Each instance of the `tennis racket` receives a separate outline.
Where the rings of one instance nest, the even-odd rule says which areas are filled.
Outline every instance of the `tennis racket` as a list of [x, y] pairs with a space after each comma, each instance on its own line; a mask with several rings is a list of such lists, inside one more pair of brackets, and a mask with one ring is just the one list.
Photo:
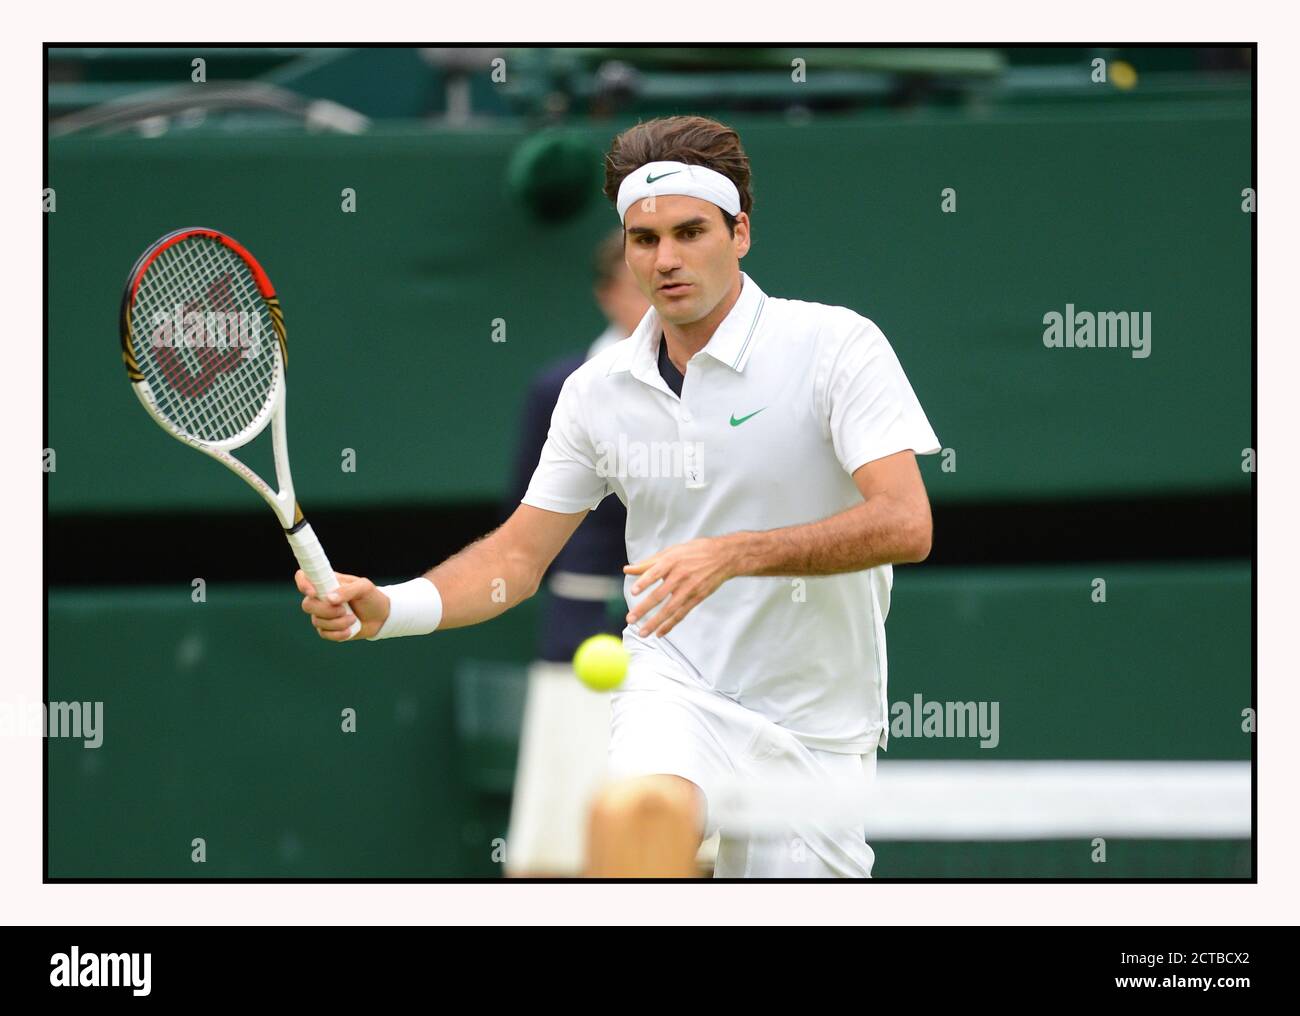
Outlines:
[[[256, 490], [276, 514], [298, 562], [321, 598], [339, 586], [324, 550], [296, 501], [290, 469], [286, 432], [286, 333], [280, 304], [268, 276], [249, 251], [232, 238], [213, 229], [187, 228], [164, 235], [142, 254], [130, 272], [122, 299], [120, 327], [122, 354], [132, 388], [149, 415], [170, 435], [224, 464]], [[232, 454], [264, 431], [271, 423], [277, 491]], [[355, 636], [361, 625], [357, 620], [349, 635]]]

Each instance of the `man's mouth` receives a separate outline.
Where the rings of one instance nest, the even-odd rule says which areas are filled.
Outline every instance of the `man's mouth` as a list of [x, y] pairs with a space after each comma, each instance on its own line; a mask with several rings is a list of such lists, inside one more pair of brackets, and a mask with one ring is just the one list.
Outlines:
[[659, 290], [662, 294], [669, 295], [679, 295], [685, 293], [691, 288], [691, 284], [687, 283], [669, 283], [661, 286]]

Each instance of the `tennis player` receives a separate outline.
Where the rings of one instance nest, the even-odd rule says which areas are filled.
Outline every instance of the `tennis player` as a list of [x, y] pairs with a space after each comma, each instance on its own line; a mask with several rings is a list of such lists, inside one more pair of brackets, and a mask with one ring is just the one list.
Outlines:
[[[888, 733], [885, 632], [894, 564], [922, 561], [931, 549], [931, 514], [915, 457], [941, 447], [888, 341], [874, 323], [848, 308], [769, 296], [739, 266], [751, 246], [751, 167], [735, 130], [703, 117], [669, 117], [639, 124], [616, 136], [607, 155], [605, 192], [622, 218], [627, 264], [652, 306], [630, 337], [586, 361], [565, 381], [539, 462], [518, 510], [503, 525], [415, 580], [382, 588], [351, 574], [323, 601], [299, 571], [304, 608], [323, 639], [345, 642], [354, 616], [363, 623], [358, 637], [378, 640], [485, 622], [532, 595], [549, 564], [585, 516], [613, 492], [626, 507], [628, 677], [613, 695], [609, 769], [622, 783], [593, 814], [592, 851], [614, 857], [649, 819], [685, 810], [691, 825], [682, 856], [718, 824], [709, 800], [735, 779], [869, 780]], [[777, 833], [721, 829], [717, 877], [869, 877], [874, 859], [861, 825], [806, 822]]]

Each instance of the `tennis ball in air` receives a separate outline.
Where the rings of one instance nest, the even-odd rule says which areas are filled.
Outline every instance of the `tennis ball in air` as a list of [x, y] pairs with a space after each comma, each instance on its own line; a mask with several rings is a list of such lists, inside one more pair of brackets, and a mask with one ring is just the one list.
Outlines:
[[574, 670], [578, 678], [591, 689], [598, 691], [610, 691], [623, 681], [628, 668], [628, 656], [619, 637], [608, 634], [598, 634], [587, 639], [578, 647], [573, 660]]
[[1111, 62], [1109, 69], [1109, 77], [1112, 84], [1122, 90], [1132, 90], [1138, 82], [1138, 74], [1136, 68], [1127, 61], [1116, 60]]

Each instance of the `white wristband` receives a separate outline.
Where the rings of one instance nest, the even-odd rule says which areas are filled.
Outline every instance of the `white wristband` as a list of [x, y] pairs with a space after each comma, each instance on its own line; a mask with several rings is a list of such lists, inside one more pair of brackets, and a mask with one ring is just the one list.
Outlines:
[[426, 578], [420, 577], [403, 583], [379, 587], [390, 600], [390, 610], [386, 620], [379, 631], [367, 641], [372, 641], [395, 637], [430, 634], [437, 628], [442, 618], [442, 600], [436, 586]]

